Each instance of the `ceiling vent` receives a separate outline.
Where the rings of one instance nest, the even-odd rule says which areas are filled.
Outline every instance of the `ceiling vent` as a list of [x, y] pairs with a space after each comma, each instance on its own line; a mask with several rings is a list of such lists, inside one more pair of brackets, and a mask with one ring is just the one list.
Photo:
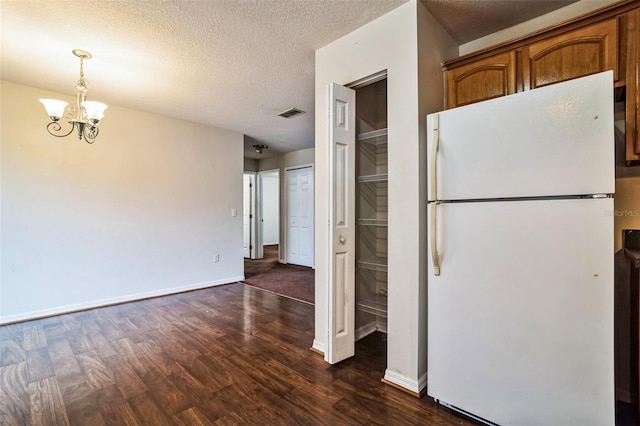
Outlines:
[[296, 108], [291, 108], [287, 110], [276, 115], [286, 118], [292, 118], [294, 117], [305, 113], [305, 111], [300, 110]]

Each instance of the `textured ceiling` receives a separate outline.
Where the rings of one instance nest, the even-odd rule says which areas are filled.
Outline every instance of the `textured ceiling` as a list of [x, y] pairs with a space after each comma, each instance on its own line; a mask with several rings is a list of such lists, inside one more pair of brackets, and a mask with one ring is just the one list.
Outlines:
[[[264, 143], [270, 146], [263, 157], [314, 146], [314, 51], [399, 6], [408, 0], [243, 0], [177, 1], [126, 0], [14, 1], [0, 0], [0, 78], [17, 83], [73, 95], [78, 73], [78, 60], [70, 53], [73, 48], [88, 50], [94, 57], [85, 63], [85, 74], [91, 85], [88, 98], [107, 103], [226, 128], [245, 134], [245, 156], [260, 158], [251, 148], [253, 144]], [[443, 25], [461, 42], [496, 31], [571, 2], [545, 1], [495, 1], [425, 0], [425, 4]], [[285, 119], [275, 115], [291, 107], [299, 108], [307, 113], [292, 119]]]
[[[368, 0], [364, 1], [308, 0], [120, 1], [4, 1], [0, 2], [1, 20], [1, 59], [0, 76], [5, 80], [73, 95], [78, 75], [78, 59], [70, 53], [76, 47], [93, 53], [93, 58], [85, 63], [85, 74], [91, 84], [88, 97], [93, 100], [231, 129], [247, 135], [247, 144], [265, 143], [271, 146], [266, 155], [314, 146], [314, 51], [406, 2], [406, 0]], [[291, 120], [275, 116], [291, 106], [308, 112]], [[250, 148], [246, 154], [256, 157], [256, 153]]]

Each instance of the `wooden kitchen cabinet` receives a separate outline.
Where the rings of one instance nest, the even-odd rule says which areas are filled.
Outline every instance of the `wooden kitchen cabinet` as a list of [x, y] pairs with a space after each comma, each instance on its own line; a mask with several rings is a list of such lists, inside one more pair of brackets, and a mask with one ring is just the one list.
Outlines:
[[516, 93], [516, 56], [514, 51], [494, 56], [456, 68], [447, 73], [447, 87], [446, 102], [447, 108], [451, 108], [506, 95]]
[[618, 56], [618, 26], [616, 17], [612, 19], [552, 37], [530, 45], [524, 48], [523, 61], [524, 90], [533, 89], [560, 82], [609, 70], [614, 70], [614, 81], [618, 81], [619, 77]]
[[448, 109], [540, 87], [612, 69], [618, 100], [623, 100], [625, 107], [625, 136], [626, 142], [625, 157], [628, 165], [640, 164], [640, 0], [622, 0], [586, 15], [502, 44], [447, 61], [443, 65], [446, 83], [445, 96], [445, 105]]
[[640, 8], [627, 13], [624, 17], [626, 28], [626, 50], [625, 52], [626, 74], [626, 160], [628, 164], [640, 163]]

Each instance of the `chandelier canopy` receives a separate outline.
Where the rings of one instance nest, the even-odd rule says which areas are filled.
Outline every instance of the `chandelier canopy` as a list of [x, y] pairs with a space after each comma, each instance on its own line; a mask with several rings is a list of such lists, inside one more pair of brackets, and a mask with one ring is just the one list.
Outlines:
[[[68, 106], [67, 102], [54, 99], [41, 99], [39, 100], [44, 106], [51, 121], [47, 126], [47, 129], [50, 134], [57, 137], [64, 137], [70, 135], [74, 129], [77, 129], [79, 140], [83, 139], [88, 143], [92, 144], [99, 133], [98, 124], [104, 115], [104, 110], [108, 107], [104, 103], [86, 100], [86, 94], [89, 86], [88, 81], [84, 79], [83, 62], [84, 59], [89, 59], [93, 56], [88, 52], [79, 49], [75, 49], [71, 52], [80, 59], [80, 78], [76, 85], [76, 107]], [[61, 127], [60, 120], [63, 117], [69, 120], [70, 127], [68, 130]]]

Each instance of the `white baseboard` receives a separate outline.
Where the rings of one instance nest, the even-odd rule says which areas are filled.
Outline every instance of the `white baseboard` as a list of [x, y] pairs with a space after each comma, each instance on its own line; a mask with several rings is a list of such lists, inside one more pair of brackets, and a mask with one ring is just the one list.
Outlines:
[[313, 340], [312, 349], [313, 349], [318, 352], [325, 353], [325, 346], [324, 342], [321, 342], [315, 339]]
[[421, 394], [424, 389], [426, 389], [427, 379], [427, 373], [423, 374], [417, 381], [409, 378], [396, 372], [386, 369], [384, 377], [384, 380], [418, 395]]
[[76, 304], [62, 306], [40, 310], [5, 316], [0, 316], [0, 325], [37, 319], [50, 316], [63, 314], [102, 307], [145, 299], [173, 294], [237, 282], [243, 280], [244, 276], [232, 277], [218, 280], [199, 283], [153, 291], [149, 291], [140, 293]]
[[362, 326], [355, 330], [355, 340], [357, 341], [373, 333], [378, 330], [378, 328], [375, 321], [369, 323]]

